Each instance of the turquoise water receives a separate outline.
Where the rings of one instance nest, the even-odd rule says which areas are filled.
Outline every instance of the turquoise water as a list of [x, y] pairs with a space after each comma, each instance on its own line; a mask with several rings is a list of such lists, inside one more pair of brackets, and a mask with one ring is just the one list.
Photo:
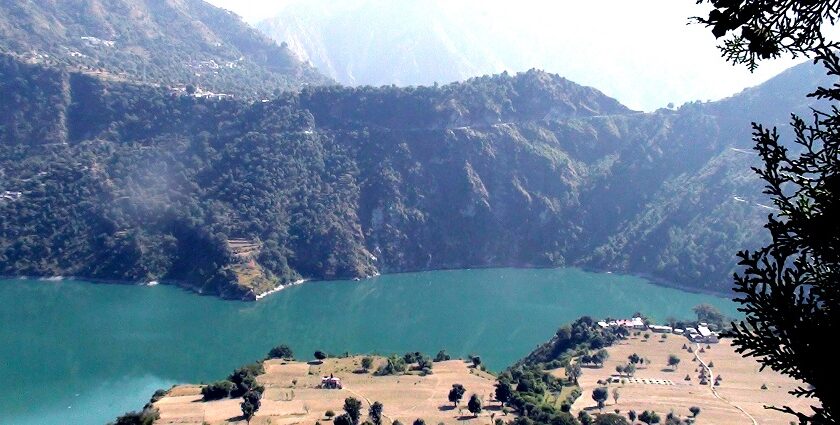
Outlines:
[[225, 301], [166, 286], [144, 287], [65, 281], [1, 280], [0, 287], [0, 380], [7, 388], [0, 392], [0, 421], [4, 424], [103, 424], [125, 411], [139, 409], [157, 388], [166, 388], [176, 383], [210, 381], [223, 377], [235, 367], [262, 357], [274, 344], [287, 343], [302, 357], [309, 357], [313, 351], [400, 353], [417, 350], [433, 354], [443, 347], [456, 356], [478, 353], [492, 370], [504, 368], [550, 337], [558, 327], [583, 315], [625, 317], [639, 310], [654, 318], [691, 318], [691, 308], [700, 303], [712, 303], [731, 316], [736, 316], [735, 305], [726, 299], [655, 286], [638, 277], [591, 273], [575, 269], [484, 269], [396, 274], [358, 282], [314, 282], [287, 289], [256, 303]]

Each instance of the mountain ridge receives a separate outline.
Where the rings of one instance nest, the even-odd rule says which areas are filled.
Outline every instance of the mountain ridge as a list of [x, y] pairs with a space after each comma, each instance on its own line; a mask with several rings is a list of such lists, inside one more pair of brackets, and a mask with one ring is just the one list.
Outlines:
[[[674, 110], [638, 113], [597, 91], [541, 71], [480, 77], [449, 85], [426, 87], [307, 87], [263, 101], [203, 98], [161, 87], [135, 85], [23, 62], [3, 55], [0, 113], [0, 194], [0, 275], [67, 275], [113, 280], [178, 282], [197, 291], [246, 300], [302, 278], [328, 279], [362, 277], [382, 272], [492, 266], [577, 266], [646, 275], [699, 291], [726, 292], [737, 251], [760, 242], [758, 230], [767, 210], [761, 206], [760, 185], [744, 162], [748, 122], [732, 116], [739, 103], [761, 98], [762, 88], [723, 103], [691, 103]], [[792, 94], [763, 116], [776, 122], [802, 102]], [[814, 72], [800, 71], [803, 87], [814, 87]]]
[[27, 62], [64, 67], [74, 71], [82, 71], [110, 78], [172, 86], [196, 85], [210, 91], [249, 97], [265, 96], [279, 89], [299, 88], [303, 84], [329, 84], [329, 80], [298, 58], [287, 48], [276, 44], [246, 24], [236, 15], [199, 0], [85, 1], [26, 0], [19, 2], [5, 2], [0, 5], [0, 51]]

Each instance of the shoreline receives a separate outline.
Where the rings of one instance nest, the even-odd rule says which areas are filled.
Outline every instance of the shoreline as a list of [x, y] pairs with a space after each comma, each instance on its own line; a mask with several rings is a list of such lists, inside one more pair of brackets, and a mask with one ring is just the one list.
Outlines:
[[290, 287], [296, 286], [300, 285], [309, 281], [308, 279], [304, 279], [302, 278], [284, 285], [280, 285], [269, 291], [265, 292], [261, 294], [255, 295], [255, 302], [260, 300], [268, 296], [281, 291]]
[[77, 276], [16, 276], [0, 275], [0, 280], [35, 280], [47, 282], [58, 282], [66, 280], [76, 280], [99, 284], [110, 284], [140, 286], [154, 286], [161, 284], [175, 286], [198, 295], [207, 296], [213, 296], [225, 300], [255, 302], [289, 287], [296, 286], [306, 283], [344, 281], [353, 282], [371, 279], [386, 275], [394, 275], [440, 271], [503, 269], [538, 270], [546, 270], [570, 268], [578, 269], [586, 272], [599, 273], [621, 276], [629, 276], [644, 279], [653, 285], [680, 290], [688, 293], [708, 295], [732, 300], [733, 293], [688, 286], [669, 281], [646, 273], [608, 270], [594, 267], [576, 266], [546, 267], [531, 265], [492, 265], [494, 266], [448, 267], [424, 269], [411, 269], [396, 271], [378, 272], [370, 276], [362, 277], [347, 277], [332, 279], [322, 279], [302, 278], [277, 287], [264, 293], [256, 295], [251, 299], [226, 298], [216, 294], [201, 292], [187, 282], [172, 280], [164, 280], [147, 282], [118, 280]]

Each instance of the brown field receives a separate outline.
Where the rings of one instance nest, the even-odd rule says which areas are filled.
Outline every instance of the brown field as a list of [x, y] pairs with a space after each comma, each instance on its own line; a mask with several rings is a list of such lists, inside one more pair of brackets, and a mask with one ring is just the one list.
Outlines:
[[[765, 404], [778, 405], [786, 404], [796, 409], [808, 409], [808, 401], [795, 398], [787, 393], [796, 386], [796, 381], [769, 370], [758, 372], [759, 365], [752, 359], [745, 359], [735, 353], [728, 340], [712, 345], [703, 353], [699, 353], [698, 346], [677, 335], [668, 335], [668, 339], [662, 340], [660, 334], [652, 334], [649, 341], [639, 338], [634, 338], [609, 348], [610, 357], [602, 368], [584, 368], [580, 382], [583, 394], [572, 407], [574, 412], [584, 409], [597, 411], [596, 402], [591, 399], [592, 390], [598, 386], [597, 381], [615, 375], [615, 365], [626, 364], [628, 356], [634, 353], [651, 360], [651, 364], [637, 369], [635, 378], [662, 380], [671, 380], [675, 385], [635, 383], [613, 383], [608, 385], [610, 397], [606, 404], [605, 413], [620, 409], [622, 414], [631, 411], [655, 410], [663, 418], [671, 411], [683, 417], [691, 416], [688, 407], [695, 406], [702, 408], [696, 423], [707, 424], [771, 424], [788, 425], [793, 416], [762, 408]], [[693, 347], [704, 363], [713, 362], [712, 377], [722, 375], [721, 385], [714, 388], [720, 398], [716, 397], [709, 385], [700, 385], [698, 379], [700, 363], [692, 360], [694, 355], [683, 349], [683, 344]], [[675, 372], [666, 366], [668, 354], [675, 354], [682, 359]], [[619, 389], [619, 401], [615, 404], [612, 394], [614, 388]], [[688, 373], [691, 381], [683, 380]], [[760, 389], [763, 384], [768, 385], [766, 390]]]
[[[266, 373], [257, 378], [266, 388], [262, 401], [262, 407], [250, 423], [255, 425], [276, 424], [290, 425], [299, 424], [332, 423], [324, 416], [327, 409], [341, 415], [345, 397], [355, 397], [363, 402], [363, 420], [367, 419], [367, 407], [376, 400], [384, 404], [385, 423], [389, 424], [396, 420], [408, 425], [418, 418], [424, 419], [428, 425], [449, 424], [475, 425], [490, 423], [490, 415], [500, 415], [498, 403], [492, 400], [495, 378], [491, 375], [474, 369], [460, 360], [434, 363], [433, 374], [424, 377], [414, 374], [398, 376], [374, 376], [370, 373], [360, 371], [361, 356], [342, 359], [328, 359], [319, 365], [271, 360], [265, 362]], [[176, 386], [169, 395], [155, 403], [162, 415], [157, 424], [215, 424], [244, 423], [239, 406], [241, 399], [230, 399], [208, 402], [201, 402], [200, 385]], [[446, 396], [453, 383], [465, 385], [467, 391], [459, 408], [453, 408]], [[466, 402], [473, 392], [482, 398], [485, 410], [477, 419], [466, 410]], [[321, 376], [332, 374], [342, 379], [344, 389], [339, 390], [317, 389]], [[385, 360], [378, 358], [373, 370]]]

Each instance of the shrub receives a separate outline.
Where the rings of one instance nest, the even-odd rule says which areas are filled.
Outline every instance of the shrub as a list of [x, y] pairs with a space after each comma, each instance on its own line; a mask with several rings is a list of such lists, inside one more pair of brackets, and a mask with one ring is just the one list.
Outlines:
[[438, 362], [451, 360], [451, 356], [445, 351], [447, 350], [440, 350], [437, 354], [434, 359], [434, 362]]
[[223, 381], [218, 381], [205, 386], [200, 390], [204, 401], [218, 400], [230, 397], [236, 386], [234, 383], [228, 380], [221, 380]]
[[366, 370], [369, 370], [373, 365], [373, 358], [369, 357], [364, 357], [361, 361], [362, 368]]
[[402, 374], [406, 371], [406, 365], [404, 359], [396, 356], [392, 356], [387, 359], [387, 363], [379, 368], [376, 373], [376, 375], [382, 376]]
[[109, 423], [109, 425], [153, 425], [155, 421], [160, 418], [160, 414], [157, 408], [151, 407], [147, 407], [139, 412], [129, 412], [117, 418], [115, 422]]
[[327, 418], [331, 418], [335, 416], [335, 412], [332, 410], [327, 410], [325, 413], [325, 417]]
[[275, 347], [270, 350], [268, 354], [268, 359], [283, 359], [290, 360], [294, 359], [294, 355], [292, 349], [288, 346], [284, 344]]
[[161, 389], [157, 389], [153, 395], [150, 400], [150, 403], [154, 403], [158, 401], [167, 395], [169, 391], [167, 390]]

